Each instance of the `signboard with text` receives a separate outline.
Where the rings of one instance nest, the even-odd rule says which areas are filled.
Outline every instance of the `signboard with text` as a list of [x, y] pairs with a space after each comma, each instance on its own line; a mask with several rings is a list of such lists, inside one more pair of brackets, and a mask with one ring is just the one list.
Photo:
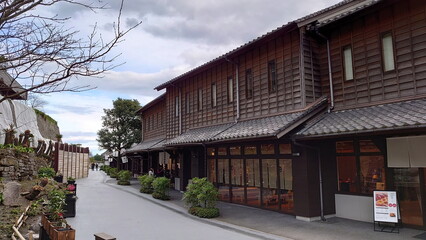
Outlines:
[[373, 193], [374, 209], [374, 221], [379, 222], [398, 223], [399, 216], [398, 215], [398, 208], [397, 195], [396, 191], [374, 191]]

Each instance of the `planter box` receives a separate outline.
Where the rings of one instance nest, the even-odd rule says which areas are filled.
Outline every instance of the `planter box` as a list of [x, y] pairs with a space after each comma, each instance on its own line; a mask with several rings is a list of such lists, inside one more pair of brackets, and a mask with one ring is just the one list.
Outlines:
[[75, 240], [75, 229], [73, 229], [68, 225], [67, 224], [67, 229], [59, 228], [54, 228], [53, 231], [52, 235], [50, 235], [51, 240]]
[[66, 196], [64, 210], [64, 216], [65, 218], [70, 217], [75, 217], [76, 213], [76, 196], [73, 194], [67, 194]]

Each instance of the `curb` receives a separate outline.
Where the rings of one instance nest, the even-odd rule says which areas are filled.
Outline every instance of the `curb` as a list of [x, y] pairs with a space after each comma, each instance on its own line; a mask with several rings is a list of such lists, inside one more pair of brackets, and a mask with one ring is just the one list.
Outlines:
[[165, 204], [163, 201], [154, 199], [152, 197], [148, 197], [148, 195], [133, 191], [124, 187], [111, 183], [106, 182], [110, 179], [104, 172], [103, 174], [104, 176], [103, 183], [118, 190], [120, 190], [131, 194], [149, 201], [150, 202], [158, 205], [193, 220], [198, 221], [228, 230], [254, 237], [258, 239], [269, 240], [293, 240], [282, 236], [275, 235], [268, 233], [245, 227], [212, 219], [207, 219], [196, 217], [190, 214], [184, 209], [178, 206], [174, 207], [170, 206], [170, 204]]

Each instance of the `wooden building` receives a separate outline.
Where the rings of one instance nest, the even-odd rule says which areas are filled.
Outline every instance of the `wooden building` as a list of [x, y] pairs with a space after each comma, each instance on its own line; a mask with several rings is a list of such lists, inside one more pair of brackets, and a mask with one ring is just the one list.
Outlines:
[[[381, 189], [398, 190], [402, 220], [405, 225], [423, 228], [425, 224], [426, 191], [424, 166], [426, 167], [426, 127], [426, 2], [421, 0], [346, 0], [335, 5], [284, 25], [190, 71], [157, 86], [157, 90], [165, 89], [167, 93], [142, 108], [144, 145], [157, 138], [161, 144], [153, 152], [167, 151], [169, 162], [179, 174], [178, 188], [183, 190], [192, 177], [207, 177], [219, 188], [221, 200], [273, 210], [295, 215], [298, 219], [309, 220], [335, 215], [341, 217], [372, 222], [372, 191]], [[144, 147], [144, 151], [151, 152], [150, 147]]]

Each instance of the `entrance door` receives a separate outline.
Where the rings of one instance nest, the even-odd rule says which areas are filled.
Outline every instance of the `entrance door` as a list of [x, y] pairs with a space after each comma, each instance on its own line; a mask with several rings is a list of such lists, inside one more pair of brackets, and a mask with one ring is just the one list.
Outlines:
[[398, 192], [400, 208], [401, 219], [403, 224], [413, 226], [420, 227], [424, 227], [423, 206], [422, 195], [423, 189], [420, 188], [425, 186], [421, 185], [421, 180], [424, 174], [416, 168], [405, 168], [401, 169], [394, 169], [394, 178], [395, 190]]

